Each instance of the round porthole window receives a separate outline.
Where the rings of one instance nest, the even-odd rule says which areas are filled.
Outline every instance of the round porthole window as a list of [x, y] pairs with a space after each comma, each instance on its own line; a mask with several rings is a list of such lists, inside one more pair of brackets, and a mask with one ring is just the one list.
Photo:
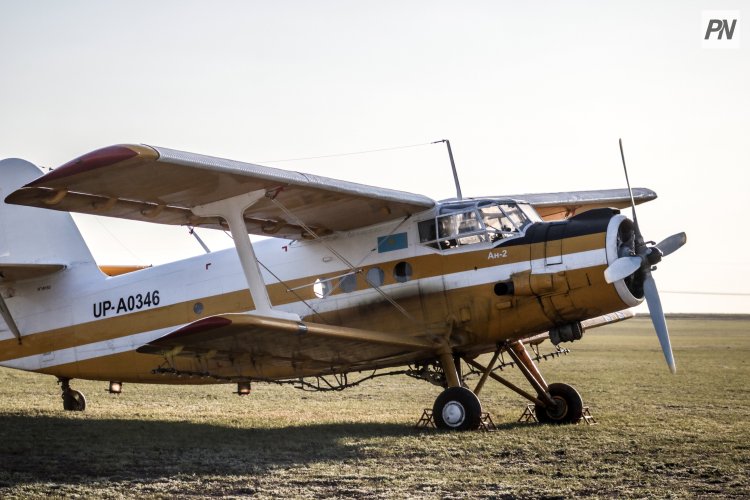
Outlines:
[[408, 262], [402, 261], [395, 265], [393, 274], [396, 281], [402, 283], [406, 282], [410, 280], [413, 274], [412, 267]]
[[344, 276], [340, 279], [339, 286], [342, 292], [346, 293], [350, 293], [356, 290], [357, 286], [356, 275], [352, 274]]
[[320, 298], [324, 298], [328, 296], [331, 292], [331, 288], [332, 288], [330, 280], [321, 280], [319, 277], [315, 282], [313, 286], [313, 290], [316, 297]]
[[368, 270], [366, 274], [366, 278], [367, 282], [373, 286], [379, 287], [383, 285], [385, 273], [382, 269], [376, 267]]

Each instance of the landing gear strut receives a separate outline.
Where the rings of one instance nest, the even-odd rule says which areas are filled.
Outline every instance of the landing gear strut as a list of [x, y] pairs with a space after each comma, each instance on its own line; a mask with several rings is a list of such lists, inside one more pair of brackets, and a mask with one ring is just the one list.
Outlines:
[[533, 401], [535, 405], [535, 412], [537, 419], [540, 423], [569, 424], [578, 422], [583, 415], [583, 401], [578, 392], [570, 385], [559, 383], [547, 384], [522, 342], [514, 342], [508, 346], [507, 351], [518, 367], [536, 390], [538, 395]]
[[440, 354], [440, 361], [448, 387], [437, 398], [433, 406], [433, 416], [435, 424], [439, 429], [456, 430], [474, 430], [480, 428], [482, 409], [478, 397], [469, 389], [462, 387], [458, 370], [458, 363], [449, 349], [445, 349]]
[[86, 399], [82, 393], [70, 387], [70, 378], [59, 378], [59, 382], [62, 390], [63, 408], [67, 411], [84, 411], [86, 406]]
[[[456, 430], [470, 430], [479, 428], [481, 424], [482, 408], [477, 396], [488, 377], [496, 380], [533, 403], [537, 420], [541, 423], [556, 424], [568, 424], [578, 422], [583, 416], [584, 407], [582, 399], [576, 389], [569, 385], [560, 383], [547, 384], [522, 342], [517, 341], [499, 346], [489, 365], [485, 368], [474, 359], [464, 358], [465, 362], [483, 374], [474, 392], [462, 386], [458, 362], [447, 348], [439, 353], [440, 364], [443, 370], [447, 387], [437, 398], [433, 407], [433, 419], [438, 428]], [[493, 371], [493, 367], [499, 355], [503, 351], [509, 355], [536, 392], [536, 396], [519, 388], [514, 384], [506, 380]]]

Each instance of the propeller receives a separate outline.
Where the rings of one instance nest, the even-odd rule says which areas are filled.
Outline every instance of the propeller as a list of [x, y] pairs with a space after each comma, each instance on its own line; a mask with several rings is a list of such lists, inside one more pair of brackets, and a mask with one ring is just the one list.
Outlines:
[[640, 256], [626, 256], [616, 259], [604, 272], [606, 283], [612, 283], [628, 277], [641, 268], [643, 262]]
[[662, 252], [662, 256], [666, 256], [672, 253], [681, 247], [686, 243], [687, 239], [686, 233], [682, 232], [673, 235], [663, 240], [655, 246]]
[[645, 241], [640, 231], [635, 208], [635, 203], [627, 171], [621, 138], [619, 143], [622, 160], [632, 208], [634, 229], [634, 238], [622, 243], [618, 251], [619, 257], [612, 262], [604, 272], [605, 281], [611, 283], [631, 277], [642, 284], [643, 292], [657, 336], [666, 360], [671, 372], [676, 374], [676, 367], [673, 355], [667, 326], [656, 284], [651, 272], [657, 268], [653, 267], [665, 257], [683, 246], [687, 240], [686, 234], [683, 232], [672, 235], [657, 244]]

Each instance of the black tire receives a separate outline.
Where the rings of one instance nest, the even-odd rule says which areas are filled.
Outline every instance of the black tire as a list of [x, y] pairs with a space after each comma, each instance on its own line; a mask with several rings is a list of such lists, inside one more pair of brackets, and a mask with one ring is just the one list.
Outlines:
[[558, 407], [554, 409], [549, 409], [542, 405], [536, 405], [535, 410], [536, 418], [540, 423], [559, 424], [569, 424], [578, 422], [583, 417], [583, 402], [581, 397], [575, 388], [569, 385], [561, 383], [549, 384], [549, 392], [553, 399], [558, 402]]
[[436, 425], [439, 429], [456, 430], [474, 430], [479, 428], [482, 410], [480, 401], [474, 393], [468, 389], [461, 387], [452, 387], [446, 389], [437, 397], [433, 406], [433, 417]]
[[80, 392], [75, 390], [69, 389], [63, 396], [63, 406], [66, 411], [84, 411], [86, 406], [86, 401], [85, 396]]

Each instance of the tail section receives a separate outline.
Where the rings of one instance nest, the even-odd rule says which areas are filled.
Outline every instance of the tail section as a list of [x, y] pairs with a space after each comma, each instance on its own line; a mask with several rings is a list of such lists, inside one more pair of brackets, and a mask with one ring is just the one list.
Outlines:
[[0, 281], [21, 280], [53, 273], [65, 269], [75, 269], [79, 272], [101, 275], [91, 254], [77, 227], [69, 213], [16, 205], [6, 204], [4, 200], [9, 194], [42, 174], [39, 168], [24, 160], [11, 158], [0, 161]]

